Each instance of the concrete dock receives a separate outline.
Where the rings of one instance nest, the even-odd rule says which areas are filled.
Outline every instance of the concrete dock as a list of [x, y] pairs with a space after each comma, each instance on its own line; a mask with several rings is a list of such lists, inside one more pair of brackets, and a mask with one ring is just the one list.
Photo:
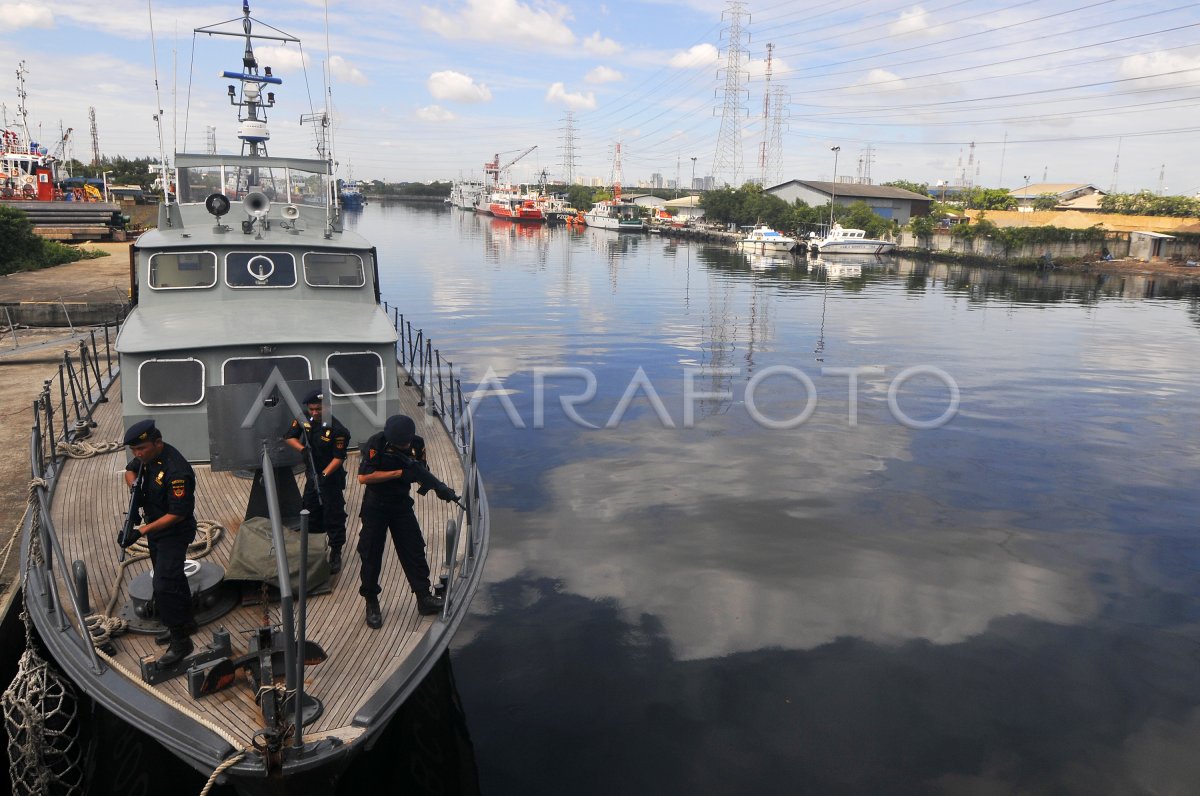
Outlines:
[[0, 413], [0, 432], [10, 443], [10, 455], [0, 459], [0, 591], [0, 619], [8, 615], [18, 580], [19, 541], [15, 541], [25, 509], [30, 472], [29, 437], [32, 421], [32, 405], [45, 380], [54, 376], [66, 350], [77, 354], [79, 341], [85, 338], [90, 325], [115, 321], [128, 297], [129, 275], [129, 243], [95, 243], [82, 246], [106, 252], [107, 256], [30, 272], [20, 272], [0, 277], [0, 399], [4, 408]]

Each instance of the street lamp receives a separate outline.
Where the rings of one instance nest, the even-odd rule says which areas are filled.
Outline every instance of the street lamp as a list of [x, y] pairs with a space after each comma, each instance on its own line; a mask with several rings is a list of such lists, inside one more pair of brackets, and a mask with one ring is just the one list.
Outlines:
[[102, 172], [103, 189], [104, 195], [104, 200], [106, 203], [110, 201], [108, 183], [107, 177], [114, 172], [111, 171]]
[[831, 192], [830, 220], [827, 235], [832, 234], [832, 230], [834, 222], [834, 207], [836, 195], [837, 166], [838, 156], [840, 152], [840, 146], [832, 146], [831, 151], [835, 154], [833, 173], [833, 178]]

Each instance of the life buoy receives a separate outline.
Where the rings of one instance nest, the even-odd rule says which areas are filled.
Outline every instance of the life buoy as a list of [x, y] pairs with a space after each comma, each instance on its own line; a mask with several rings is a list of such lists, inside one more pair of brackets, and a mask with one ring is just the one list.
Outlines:
[[30, 186], [35, 185], [36, 181], [36, 177], [33, 175], [23, 175], [22, 181], [25, 185]]

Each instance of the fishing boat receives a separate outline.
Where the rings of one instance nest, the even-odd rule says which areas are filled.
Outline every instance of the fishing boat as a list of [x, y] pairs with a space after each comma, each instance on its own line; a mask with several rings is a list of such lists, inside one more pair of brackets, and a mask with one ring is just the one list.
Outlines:
[[341, 182], [339, 196], [340, 202], [342, 207], [347, 210], [361, 210], [365, 203], [365, 198], [360, 183], [352, 179]]
[[845, 228], [835, 223], [826, 236], [813, 238], [810, 242], [810, 250], [821, 255], [848, 254], [885, 254], [895, 249], [897, 244], [893, 241], [865, 238], [865, 231], [861, 229]]
[[763, 254], [770, 253], [787, 253], [796, 249], [799, 245], [796, 240], [777, 231], [766, 225], [757, 225], [746, 236], [737, 241], [737, 248], [742, 252]]
[[[235, 37], [241, 67], [222, 73], [238, 117], [241, 154], [175, 154], [176, 199], [160, 206], [158, 224], [131, 246], [131, 306], [112, 347], [93, 341], [35, 401], [30, 459], [34, 480], [21, 541], [22, 573], [32, 655], [43, 649], [72, 690], [151, 737], [189, 766], [243, 793], [331, 793], [346, 766], [378, 740], [386, 724], [445, 652], [477, 588], [488, 547], [488, 503], [475, 461], [473, 424], [452, 374], [426, 337], [380, 301], [380, 258], [371, 243], [345, 227], [336, 202], [332, 159], [268, 156], [266, 115], [283, 81], [253, 54], [256, 39], [288, 47], [300, 41], [253, 18], [247, 1], [235, 20], [196, 29], [197, 35]], [[359, 523], [347, 522], [347, 568], [331, 576], [323, 534], [305, 534], [296, 478], [304, 463], [280, 439], [302, 410], [296, 397], [321, 389], [333, 414], [362, 444], [394, 413], [412, 416], [425, 442], [429, 468], [462, 497], [457, 503], [414, 497], [442, 607], [435, 615], [420, 614], [395, 557], [385, 554], [381, 582], [382, 629], [366, 626], [353, 557]], [[123, 475], [122, 431], [149, 418], [196, 471], [197, 544], [189, 550], [187, 570], [196, 621], [195, 652], [177, 666], [162, 669], [149, 560], [140, 544], [122, 552], [115, 540], [133, 509]], [[357, 518], [363, 495], [356, 477], [360, 453], [348, 447], [346, 513]], [[45, 733], [19, 732], [36, 761]], [[256, 537], [266, 558], [251, 566], [245, 550]], [[302, 196], [292, 189], [300, 183], [324, 187]], [[32, 686], [16, 692], [25, 700], [47, 689]]]

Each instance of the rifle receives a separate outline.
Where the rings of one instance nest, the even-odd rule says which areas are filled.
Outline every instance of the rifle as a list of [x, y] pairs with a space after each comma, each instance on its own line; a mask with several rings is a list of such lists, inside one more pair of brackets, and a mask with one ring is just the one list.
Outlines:
[[307, 420], [302, 422], [302, 427], [304, 439], [304, 447], [307, 460], [308, 472], [314, 486], [317, 498], [318, 506], [323, 508], [323, 498], [321, 492], [320, 474], [316, 468], [311, 446], [311, 436], [312, 426], [311, 417]]
[[424, 495], [432, 489], [439, 498], [448, 502], [458, 503], [460, 498], [453, 489], [433, 475], [424, 464], [413, 458], [401, 454], [400, 459], [404, 470], [411, 475], [414, 481], [419, 484], [418, 495]]
[[121, 549], [118, 563], [123, 563], [127, 548], [136, 542], [142, 534], [136, 530], [137, 519], [140, 512], [139, 500], [141, 487], [146, 467], [143, 462], [134, 483], [130, 488], [130, 501], [124, 524], [117, 538], [117, 542]]

